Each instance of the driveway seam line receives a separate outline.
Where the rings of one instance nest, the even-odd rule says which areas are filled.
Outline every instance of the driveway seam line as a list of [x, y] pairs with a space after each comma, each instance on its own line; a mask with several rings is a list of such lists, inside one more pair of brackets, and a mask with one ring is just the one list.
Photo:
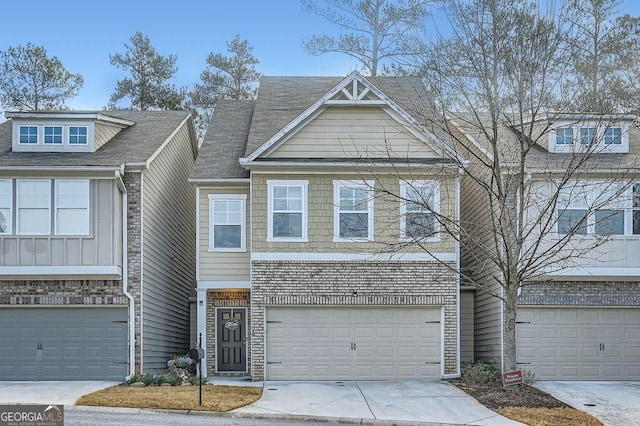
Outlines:
[[354, 381], [364, 400], [370, 412], [374, 419], [377, 419], [368, 401], [359, 385], [358, 381]]

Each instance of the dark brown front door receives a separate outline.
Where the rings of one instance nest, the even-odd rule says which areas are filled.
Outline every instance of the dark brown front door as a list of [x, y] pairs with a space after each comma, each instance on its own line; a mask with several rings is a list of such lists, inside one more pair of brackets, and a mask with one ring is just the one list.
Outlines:
[[219, 308], [217, 312], [217, 371], [222, 372], [234, 371], [237, 372], [246, 372], [246, 308]]

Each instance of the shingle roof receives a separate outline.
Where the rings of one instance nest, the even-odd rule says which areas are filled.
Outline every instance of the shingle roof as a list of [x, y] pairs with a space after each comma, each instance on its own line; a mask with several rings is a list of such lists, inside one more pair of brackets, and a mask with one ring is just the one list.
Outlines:
[[84, 166], [112, 166], [116, 167], [126, 163], [141, 163], [147, 161], [190, 114], [186, 111], [93, 111], [93, 112], [133, 121], [135, 124], [123, 130], [95, 152], [91, 153], [67, 153], [12, 152], [11, 127], [11, 119], [0, 124], [0, 168], [4, 166], [69, 166], [73, 167]]
[[191, 179], [245, 178], [249, 176], [249, 172], [241, 167], [238, 160], [243, 156], [245, 150], [255, 104], [255, 101], [247, 100], [222, 100], [217, 102], [210, 124], [202, 144], [191, 175]]

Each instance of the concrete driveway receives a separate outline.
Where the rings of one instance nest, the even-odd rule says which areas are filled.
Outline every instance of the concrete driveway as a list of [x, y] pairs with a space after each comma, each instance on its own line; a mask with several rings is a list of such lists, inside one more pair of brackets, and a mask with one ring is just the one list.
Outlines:
[[501, 426], [522, 424], [503, 417], [488, 409], [448, 382], [412, 381], [381, 381], [309, 382], [265, 382], [262, 398], [255, 403], [232, 411], [238, 413], [281, 414], [312, 416], [324, 416], [349, 419], [370, 419], [425, 422], [447, 424]]
[[74, 404], [83, 395], [102, 389], [120, 384], [122, 382], [98, 381], [0, 381], [0, 404], [59, 404], [69, 406]]
[[606, 426], [617, 426], [640, 425], [640, 382], [636, 381], [610, 382], [590, 381], [541, 381], [535, 383], [535, 386], [577, 409], [584, 411], [596, 417]]

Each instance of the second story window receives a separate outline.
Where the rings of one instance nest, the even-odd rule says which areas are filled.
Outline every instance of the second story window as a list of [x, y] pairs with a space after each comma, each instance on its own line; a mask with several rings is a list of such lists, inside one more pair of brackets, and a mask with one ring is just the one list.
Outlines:
[[373, 181], [334, 181], [334, 241], [374, 241], [374, 216]]
[[308, 181], [304, 180], [268, 180], [268, 204], [269, 208], [268, 217], [268, 240], [307, 241], [307, 199]]
[[38, 144], [38, 126], [20, 126], [19, 133], [19, 144]]
[[44, 126], [44, 144], [62, 144], [62, 126]]
[[625, 207], [629, 199], [618, 183], [604, 182], [585, 182], [583, 183], [575, 183], [560, 190], [557, 205], [557, 233], [562, 235], [573, 234], [619, 235], [625, 235]]
[[48, 179], [19, 179], [16, 183], [16, 196], [17, 200], [16, 204], [17, 214], [17, 233], [21, 235], [46, 235], [50, 234], [51, 226], [51, 181]]
[[438, 227], [436, 216], [440, 210], [440, 186], [438, 181], [414, 181], [401, 184], [401, 224], [400, 222], [401, 239], [422, 240], [437, 240]]
[[640, 235], [640, 183], [635, 183], [632, 187], [632, 233], [635, 235]]
[[246, 251], [246, 233], [245, 229], [246, 223], [246, 200], [247, 196], [243, 194], [210, 194], [209, 198], [210, 216], [209, 251]]
[[89, 235], [89, 180], [55, 180], [55, 204], [56, 214], [55, 219], [56, 235]]

